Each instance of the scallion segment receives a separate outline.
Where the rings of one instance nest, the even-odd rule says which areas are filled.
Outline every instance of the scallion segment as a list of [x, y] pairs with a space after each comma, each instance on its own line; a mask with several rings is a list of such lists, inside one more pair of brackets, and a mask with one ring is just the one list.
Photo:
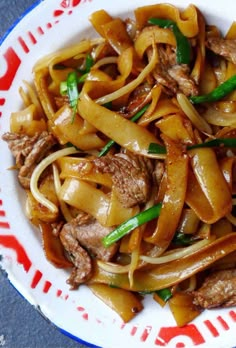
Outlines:
[[85, 74], [89, 73], [91, 69], [94, 64], [94, 60], [91, 55], [92, 54], [88, 54], [86, 55], [85, 64], [85, 68], [83, 69], [78, 69], [78, 70], [81, 74]]
[[176, 232], [176, 233], [172, 241], [173, 244], [177, 246], [187, 246], [193, 244], [196, 240], [197, 239], [194, 235], [190, 234], [185, 234], [181, 232]]
[[188, 99], [194, 104], [198, 104], [202, 103], [219, 101], [220, 100], [236, 89], [236, 75], [234, 75], [228, 79], [224, 82], [218, 86], [211, 92], [205, 95], [193, 96]]
[[163, 289], [155, 291], [158, 296], [165, 302], [166, 302], [172, 297], [172, 293], [170, 289], [168, 288], [164, 288], [166, 289]]
[[[217, 138], [212, 140], [197, 144], [187, 146], [187, 150], [189, 150], [197, 148], [219, 147], [234, 148], [236, 147], [236, 138]], [[166, 148], [163, 146], [155, 143], [151, 143], [149, 146], [148, 151], [149, 154], [166, 154]]]
[[77, 109], [79, 95], [77, 79], [77, 74], [76, 72], [72, 72], [68, 74], [67, 81], [67, 93], [69, 100], [70, 105], [73, 111], [73, 117], [72, 122], [73, 122]]
[[189, 64], [191, 60], [191, 46], [188, 39], [182, 33], [175, 22], [171, 20], [167, 19], [157, 18], [150, 18], [148, 21], [149, 24], [156, 25], [162, 28], [169, 28], [172, 30], [176, 40], [176, 59], [178, 64]]
[[133, 217], [128, 220], [124, 222], [106, 236], [104, 237], [102, 241], [105, 247], [108, 247], [119, 240], [133, 230], [138, 227], [158, 217], [160, 214], [162, 204], [158, 203], [150, 208], [139, 213]]

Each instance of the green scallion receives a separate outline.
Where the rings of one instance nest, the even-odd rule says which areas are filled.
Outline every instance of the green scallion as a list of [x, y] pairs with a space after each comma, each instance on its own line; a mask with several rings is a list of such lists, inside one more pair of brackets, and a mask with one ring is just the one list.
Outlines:
[[106, 236], [104, 237], [102, 241], [105, 247], [108, 247], [136, 228], [158, 217], [160, 214], [162, 204], [160, 203], [155, 205], [150, 208], [139, 213], [133, 217], [124, 222]]

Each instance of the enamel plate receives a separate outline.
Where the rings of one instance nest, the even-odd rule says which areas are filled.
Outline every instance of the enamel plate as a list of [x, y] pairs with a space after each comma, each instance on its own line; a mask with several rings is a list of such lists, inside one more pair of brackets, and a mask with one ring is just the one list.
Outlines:
[[[70, 291], [66, 281], [68, 275], [66, 271], [55, 268], [46, 261], [42, 248], [40, 234], [26, 219], [24, 210], [25, 194], [17, 182], [15, 172], [7, 169], [13, 165], [13, 159], [6, 143], [0, 139], [1, 158], [0, 167], [0, 265], [6, 272], [10, 281], [18, 291], [50, 321], [58, 327], [61, 331], [77, 340], [82, 340], [91, 346], [107, 348], [126, 347], [132, 348], [173, 347], [179, 348], [188, 347], [204, 348], [217, 347], [231, 348], [235, 345], [236, 315], [236, 308], [206, 311], [199, 316], [195, 321], [182, 328], [177, 327], [168, 308], [162, 309], [148, 296], [144, 301], [144, 310], [129, 323], [124, 324], [118, 315], [100, 301], [84, 285], [75, 291]], [[9, 121], [10, 113], [21, 108], [21, 102], [18, 92], [23, 80], [32, 81], [32, 67], [39, 58], [53, 51], [85, 38], [91, 38], [96, 34], [91, 28], [88, 19], [89, 15], [96, 10], [104, 8], [113, 16], [120, 16], [124, 18], [132, 15], [132, 11], [135, 7], [155, 3], [155, 0], [121, 0], [117, 1], [95, 0], [46, 0], [38, 2], [5, 37], [1, 44], [0, 51], [0, 138], [3, 133], [9, 130]], [[224, 31], [228, 28], [232, 21], [236, 19], [236, 6], [234, 0], [214, 1], [196, 0], [195, 3], [205, 15], [209, 23], [216, 24]], [[190, 3], [186, 0], [169, 1], [184, 9]]]

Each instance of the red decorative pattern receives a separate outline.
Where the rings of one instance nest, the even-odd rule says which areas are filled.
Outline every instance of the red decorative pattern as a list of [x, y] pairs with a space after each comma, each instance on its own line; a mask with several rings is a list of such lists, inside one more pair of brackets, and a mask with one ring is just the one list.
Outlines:
[[[170, 343], [173, 338], [180, 336], [186, 336], [191, 339], [193, 345], [197, 345], [205, 343], [205, 339], [203, 337], [200, 332], [194, 324], [190, 324], [183, 327], [165, 327], [161, 328], [157, 337], [155, 341], [155, 344], [161, 346], [165, 346]], [[178, 342], [181, 343], [182, 345], [182, 342]]]
[[31, 282], [31, 288], [33, 288], [33, 289], [37, 287], [43, 275], [41, 271], [37, 270], [36, 270], [34, 274], [33, 278]]
[[1, 78], [0, 76], [0, 90], [2, 91], [6, 91], [10, 88], [18, 70], [21, 63], [21, 60], [12, 47], [9, 47], [6, 51], [3, 56], [5, 60], [7, 65], [7, 69], [5, 73]]
[[73, 9], [74, 8], [80, 4], [81, 0], [63, 0], [60, 5], [61, 8], [60, 9], [56, 9], [53, 13], [54, 17], [59, 17], [64, 14], [67, 13], [67, 14], [71, 14]]
[[[23, 265], [24, 268], [27, 273], [31, 267], [32, 263], [28, 257], [26, 252], [22, 245], [19, 242], [15, 236], [11, 235], [0, 235], [0, 245], [1, 245], [5, 248], [11, 249], [15, 251], [16, 253], [16, 258], [18, 263]], [[0, 229], [1, 227], [1, 222], [0, 224]]]

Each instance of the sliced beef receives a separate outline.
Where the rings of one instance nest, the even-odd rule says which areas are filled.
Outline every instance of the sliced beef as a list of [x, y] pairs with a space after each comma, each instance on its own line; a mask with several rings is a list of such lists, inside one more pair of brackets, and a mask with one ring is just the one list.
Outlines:
[[[198, 95], [198, 87], [195, 81], [190, 75], [190, 69], [188, 65], [184, 64], [177, 64], [176, 57], [176, 52], [175, 48], [169, 45], [163, 45], [159, 44], [158, 49], [159, 61], [153, 73], [153, 75], [156, 81], [163, 86], [165, 93], [171, 96], [174, 95], [178, 92], [181, 92], [188, 96]], [[151, 58], [151, 54], [149, 51], [149, 58]]]
[[236, 269], [231, 269], [227, 270], [223, 270], [217, 271], [208, 276], [199, 290], [193, 292], [194, 298], [194, 304], [199, 306], [203, 308], [226, 307], [235, 306], [236, 304]]
[[[153, 167], [150, 159], [140, 156], [135, 155], [129, 152], [124, 153], [120, 153], [113, 155], [107, 155], [91, 161], [92, 165], [90, 169], [99, 172], [112, 174], [113, 187], [119, 200], [124, 207], [131, 207], [135, 205], [147, 202], [150, 196], [152, 184], [152, 173]], [[81, 164], [81, 170], [83, 165]]]
[[221, 56], [233, 63], [236, 64], [236, 40], [232, 39], [227, 39], [216, 37], [210, 37], [206, 42], [206, 46], [212, 51], [216, 54]]
[[142, 85], [135, 89], [134, 93], [132, 93], [128, 101], [128, 104], [119, 111], [124, 117], [129, 119], [135, 115], [137, 113], [146, 105], [151, 102], [152, 96], [151, 91], [151, 87], [148, 85]]
[[92, 217], [86, 214], [80, 214], [71, 222], [64, 225], [60, 233], [60, 238], [65, 249], [71, 257], [72, 261], [75, 266], [68, 281], [74, 289], [80, 284], [85, 282], [92, 276], [92, 261], [91, 257], [94, 257], [104, 261], [110, 261], [118, 250], [118, 244], [116, 243], [106, 249], [102, 243], [102, 239], [110, 232], [112, 231], [112, 228], [105, 227]]
[[41, 160], [48, 155], [51, 149], [57, 142], [53, 135], [45, 131], [44, 132], [35, 134], [34, 136], [30, 137], [26, 135], [7, 132], [2, 137], [8, 144], [8, 146], [16, 160], [16, 165], [19, 170], [18, 177], [19, 181], [24, 188], [27, 189], [30, 187], [30, 179], [34, 169]]
[[194, 96], [198, 94], [198, 88], [194, 80], [191, 78], [190, 73], [190, 69], [188, 65], [184, 64], [178, 65], [176, 64], [168, 69], [168, 73], [177, 83], [179, 91], [180, 91], [187, 96]]
[[62, 229], [60, 234], [60, 238], [63, 245], [67, 252], [68, 252], [75, 267], [74, 267], [68, 280], [66, 281], [70, 284], [72, 288], [77, 288], [79, 284], [81, 284], [85, 282], [91, 277], [92, 273], [92, 261], [90, 256], [86, 250], [81, 246], [73, 233], [74, 232], [70, 225], [66, 224]]

